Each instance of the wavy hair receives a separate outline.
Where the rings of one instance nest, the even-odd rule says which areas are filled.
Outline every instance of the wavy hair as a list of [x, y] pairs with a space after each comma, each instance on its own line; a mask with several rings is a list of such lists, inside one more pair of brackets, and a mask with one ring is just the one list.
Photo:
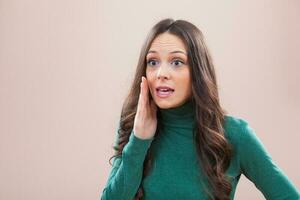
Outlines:
[[[210, 199], [217, 200], [229, 200], [232, 188], [229, 178], [224, 174], [229, 166], [232, 153], [232, 147], [225, 137], [225, 132], [223, 128], [226, 111], [220, 107], [218, 90], [213, 62], [208, 49], [205, 43], [203, 34], [195, 25], [185, 20], [174, 20], [171, 18], [166, 18], [155, 24], [149, 32], [141, 50], [134, 78], [129, 92], [123, 104], [120, 119], [120, 123], [118, 131], [118, 141], [113, 147], [116, 153], [108, 160], [110, 161], [114, 157], [121, 155], [124, 147], [128, 142], [134, 124], [134, 120], [136, 113], [140, 90], [140, 83], [141, 77], [146, 75], [146, 55], [153, 40], [160, 34], [166, 32], [177, 36], [185, 43], [188, 53], [188, 61], [190, 68], [192, 84], [192, 94], [191, 98], [196, 107], [195, 111], [194, 144], [197, 150], [197, 159], [199, 163], [199, 168], [208, 180], [208, 184], [204, 188]], [[143, 178], [148, 174], [151, 169], [153, 157], [151, 145], [146, 154], [143, 166]], [[141, 183], [133, 200], [143, 199], [144, 191]]]

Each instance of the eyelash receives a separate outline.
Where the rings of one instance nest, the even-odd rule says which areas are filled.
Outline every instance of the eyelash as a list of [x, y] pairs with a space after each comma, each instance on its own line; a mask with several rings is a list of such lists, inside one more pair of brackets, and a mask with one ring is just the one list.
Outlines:
[[[172, 61], [174, 62], [178, 62], [178, 60], [181, 64], [182, 65], [186, 64], [185, 63], [179, 59], [176, 59]], [[147, 65], [154, 66], [149, 64], [153, 61], [157, 61], [153, 59], [149, 59], [147, 62]], [[179, 65], [174, 65], [177, 66], [181, 66]]]

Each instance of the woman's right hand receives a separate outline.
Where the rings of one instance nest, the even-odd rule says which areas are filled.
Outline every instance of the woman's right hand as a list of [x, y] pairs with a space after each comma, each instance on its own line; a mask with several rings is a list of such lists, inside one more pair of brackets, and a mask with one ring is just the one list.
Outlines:
[[139, 102], [138, 100], [137, 110], [134, 121], [134, 125], [133, 129], [135, 136], [136, 136], [141, 139], [149, 139], [154, 137], [156, 131], [157, 125], [157, 116], [156, 118], [157, 107], [155, 103], [152, 98], [151, 100], [149, 97], [149, 88], [147, 80], [143, 75], [142, 77], [142, 81], [140, 85], [141, 89], [140, 88]]

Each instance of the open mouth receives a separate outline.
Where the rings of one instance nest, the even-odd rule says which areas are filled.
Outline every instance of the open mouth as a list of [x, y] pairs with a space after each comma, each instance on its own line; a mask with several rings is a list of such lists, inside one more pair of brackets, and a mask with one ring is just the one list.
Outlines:
[[169, 88], [165, 88], [160, 87], [156, 88], [156, 93], [158, 97], [162, 97], [162, 98], [171, 96], [173, 94], [174, 90], [175, 89]]

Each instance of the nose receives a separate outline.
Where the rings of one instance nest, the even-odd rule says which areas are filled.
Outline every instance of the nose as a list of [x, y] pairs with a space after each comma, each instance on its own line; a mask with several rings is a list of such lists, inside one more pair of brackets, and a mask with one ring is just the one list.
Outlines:
[[157, 72], [157, 78], [160, 79], [169, 79], [170, 77], [168, 69], [168, 66], [162, 64], [159, 68]]

